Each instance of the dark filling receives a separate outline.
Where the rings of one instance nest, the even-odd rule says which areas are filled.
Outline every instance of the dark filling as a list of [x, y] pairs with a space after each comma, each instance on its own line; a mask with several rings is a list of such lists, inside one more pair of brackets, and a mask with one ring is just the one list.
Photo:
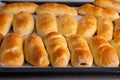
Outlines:
[[82, 63], [79, 65], [88, 65], [86, 63]]

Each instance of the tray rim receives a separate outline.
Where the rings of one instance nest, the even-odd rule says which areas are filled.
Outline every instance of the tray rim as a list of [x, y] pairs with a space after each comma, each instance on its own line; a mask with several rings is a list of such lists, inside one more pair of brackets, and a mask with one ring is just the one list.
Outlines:
[[75, 67], [77, 68], [71, 67], [65, 67], [67, 68], [61, 67], [53, 67], [49, 68], [41, 67], [19, 67], [21, 68], [17, 67], [3, 67], [5, 68], [0, 68], [0, 73], [43, 73], [41, 74], [45, 73], [46, 75], [46, 73], [57, 74], [55, 73], [60, 74], [64, 74], [62, 73], [67, 74], [79, 74], [77, 73], [82, 74], [86, 74], [84, 73], [91, 74], [97, 74], [95, 73], [100, 74], [120, 74], [120, 68], [113, 68], [115, 67], [111, 68], [103, 67], [104, 68], [98, 67], [93, 67], [87, 68], [83, 68]]
[[70, 6], [77, 7], [82, 5], [86, 3], [93, 3], [91, 2], [85, 2], [77, 1], [79, 2], [70, 1], [72, 2], [64, 1], [65, 2], [57, 1], [50, 1], [52, 2], [48, 1], [33, 1], [35, 0], [31, 1], [8, 1], [4, 0], [6, 1], [2, 0], [0, 2], [8, 4], [11, 3], [13, 3], [18, 2], [16, 3], [23, 2], [31, 2], [41, 5], [39, 4], [50, 3], [55, 3], [66, 4]]

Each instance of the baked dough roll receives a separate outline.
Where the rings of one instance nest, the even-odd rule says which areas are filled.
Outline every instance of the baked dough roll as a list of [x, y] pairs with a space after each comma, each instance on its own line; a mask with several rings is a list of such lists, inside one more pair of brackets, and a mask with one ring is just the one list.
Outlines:
[[75, 18], [72, 16], [66, 14], [61, 16], [60, 15], [57, 19], [57, 22], [58, 30], [60, 33], [66, 37], [70, 36], [71, 35], [76, 34], [77, 30], [77, 26], [78, 24]]
[[13, 15], [11, 14], [0, 12], [0, 33], [4, 36], [8, 33], [11, 27], [12, 22], [13, 18]]
[[57, 27], [57, 23], [56, 18], [53, 14], [47, 13], [43, 13], [45, 14], [41, 14], [37, 15], [36, 22], [36, 29], [38, 34], [42, 37], [43, 37], [50, 33], [51, 32], [57, 31], [56, 32], [58, 31]]
[[120, 38], [116, 38], [111, 41], [112, 46], [116, 49], [119, 59], [120, 62]]
[[87, 15], [85, 16], [78, 21], [78, 25], [77, 34], [81, 35], [82, 37], [87, 38], [91, 37], [95, 34], [97, 27], [97, 21], [96, 17], [95, 17], [91, 15]]
[[103, 14], [103, 17], [105, 17], [112, 20], [113, 21], [119, 18], [119, 15], [115, 10], [111, 9], [103, 9], [102, 13], [101, 11], [101, 15], [100, 18]]
[[101, 16], [101, 14], [100, 14], [103, 9], [99, 7], [95, 6], [91, 4], [85, 4], [79, 7], [78, 8], [77, 10], [78, 14], [85, 15], [90, 15], [97, 16]]
[[114, 36], [112, 37], [116, 38], [120, 38], [120, 18], [119, 18], [116, 20], [115, 20], [114, 24], [115, 23]]
[[119, 65], [119, 60], [116, 50], [108, 43], [110, 42], [106, 42], [108, 41], [103, 38], [104, 37], [99, 36], [95, 36], [93, 37], [88, 40], [89, 44], [90, 47], [93, 54], [95, 64], [98, 66], [103, 67], [118, 67]]
[[46, 36], [45, 36], [44, 40], [46, 48], [48, 52], [50, 58], [51, 64], [53, 67], [66, 67], [67, 66], [70, 59], [70, 55], [69, 51], [67, 47], [67, 43], [65, 39], [62, 35], [57, 32], [52, 32], [50, 33]]
[[63, 4], [59, 4], [57, 5], [57, 9], [56, 16], [57, 16], [61, 15], [66, 14], [76, 17], [78, 15], [76, 9], [67, 5]]
[[21, 35], [16, 33], [11, 33], [6, 36], [5, 37], [3, 40], [2, 45], [1, 43], [0, 54], [0, 62], [2, 66], [9, 66], [13, 67], [11, 66], [17, 67], [22, 66], [24, 62], [23, 47], [23, 39]]
[[34, 13], [35, 12], [37, 7], [38, 7], [38, 5], [34, 3], [25, 2], [23, 3], [14, 3], [8, 4], [2, 7], [1, 10], [1, 11], [13, 14], [18, 14], [20, 12], [24, 11], [30, 13]]
[[45, 67], [49, 65], [49, 60], [48, 55], [46, 51], [42, 40], [39, 36], [35, 35], [31, 34], [33, 35], [29, 35], [27, 39], [25, 39], [24, 46], [24, 52], [26, 61], [31, 64], [35, 66]]
[[116, 0], [94, 0], [94, 4], [101, 7], [109, 9], [113, 9], [117, 11], [119, 14], [120, 12], [120, 7], [119, 9], [120, 5], [120, 2]]
[[49, 13], [56, 15], [54, 16], [59, 16], [64, 14], [68, 14], [72, 16], [77, 16], [77, 11], [75, 9], [64, 4], [51, 3], [47, 3], [42, 5], [40, 5], [36, 10], [37, 15], [38, 14]]
[[79, 14], [84, 15], [92, 15], [98, 17], [102, 17], [100, 16], [105, 17], [106, 17], [112, 20], [117, 20], [115, 19], [119, 18], [119, 15], [115, 10], [111, 9], [103, 9], [99, 7], [95, 6], [91, 4], [85, 4], [81, 6], [77, 9], [77, 10]]
[[14, 16], [13, 23], [13, 31], [16, 33], [18, 33], [22, 35], [23, 36], [27, 35], [31, 33], [32, 33], [32, 32], [34, 28], [34, 19], [32, 15], [30, 13], [26, 12], [21, 12], [19, 13]]
[[93, 63], [93, 57], [91, 53], [86, 40], [79, 35], [72, 35], [73, 36], [69, 36], [67, 39], [68, 44], [70, 52], [71, 52], [71, 62], [72, 66], [77, 67], [91, 67]]
[[112, 39], [113, 33], [113, 24], [111, 20], [107, 18], [100, 17], [96, 20], [98, 20], [97, 23], [97, 35], [104, 37], [107, 41], [110, 41]]
[[4, 37], [0, 32], [0, 46], [2, 42], [4, 38]]

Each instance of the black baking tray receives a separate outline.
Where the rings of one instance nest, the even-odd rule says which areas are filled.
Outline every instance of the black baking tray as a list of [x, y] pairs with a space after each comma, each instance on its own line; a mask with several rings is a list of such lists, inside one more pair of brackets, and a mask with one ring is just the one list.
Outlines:
[[82, 74], [86, 73], [91, 74], [96, 74], [94, 73], [100, 74], [98, 73], [105, 74], [103, 73], [107, 74], [105, 73], [110, 74], [108, 73], [112, 74], [110, 73], [115, 73], [119, 74], [120, 72], [120, 68], [107, 68], [103, 67], [105, 68], [97, 67], [86, 68], [82, 68], [76, 67], [78, 68], [70, 67], [64, 67], [66, 68], [62, 67], [64, 68], [60, 67], [49, 67], [51, 68], [45, 67], [47, 68], [43, 67], [45, 68], [41, 67], [26, 67], [28, 68], [24, 67], [18, 68], [20, 67], [16, 68], [18, 67], [14, 68], [16, 67], [12, 68], [0, 68], [0, 73], [17, 73], [15, 72], [20, 73], [38, 73], [41, 74], [39, 73], [45, 74], [46, 73], [57, 74], [55, 73], [60, 74], [77, 74], [75, 73], [79, 74], [77, 73]]
[[[51, 75], [56, 74], [64, 74], [62, 75], [69, 74], [78, 74], [76, 75], [83, 74], [120, 74], [120, 70], [119, 66], [118, 68], [109, 68], [103, 67], [105, 68], [97, 67], [82, 68], [76, 67], [62, 67], [64, 68], [60, 67], [43, 67], [45, 68], [41, 67], [11, 67], [13, 68], [9, 67], [1, 67], [0, 70], [0, 74], [6, 74], [13, 75], [14, 73], [17, 74], [46, 74], [50, 73]], [[77, 7], [82, 5], [86, 3], [92, 3], [90, 2], [61, 2], [58, 1], [54, 3], [59, 3], [66, 4], [70, 6]], [[0, 1], [7, 4], [15, 2], [26, 2], [24, 1]], [[43, 2], [39, 1], [35, 2], [37, 1], [30, 1], [28, 2], [33, 2], [39, 4], [48, 3], [50, 2], [41, 1]]]
[[70, 6], [77, 7], [86, 3], [92, 3], [90, 2], [80, 2], [80, 0], [77, 1], [79, 2], [66, 2], [68, 1], [61, 2], [58, 0], [59, 1], [56, 0], [56, 2], [54, 1], [47, 1], [47, 2], [43, 0], [44, 1], [38, 1], [36, 2], [35, 0], [31, 1], [28, 0], [28, 1], [23, 0], [25, 1], [17, 1], [11, 0], [7, 1], [3, 0], [4, 1], [0, 1], [7, 4], [17, 2], [17, 3], [22, 2], [33, 2], [37, 4], [52, 3], [56, 3], [65, 4]]

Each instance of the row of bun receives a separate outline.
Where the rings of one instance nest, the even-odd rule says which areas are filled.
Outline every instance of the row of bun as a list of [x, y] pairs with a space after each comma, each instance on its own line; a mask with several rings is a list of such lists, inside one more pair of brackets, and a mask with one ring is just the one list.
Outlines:
[[93, 61], [95, 65], [101, 67], [118, 67], [119, 65], [119, 54], [118, 56], [116, 49], [120, 50], [119, 49], [118, 45], [120, 45], [120, 39], [114, 40], [111, 44], [117, 48], [113, 48], [109, 42], [102, 37], [100, 36], [94, 36], [90, 38], [87, 40], [79, 35], [79, 34], [72, 35], [66, 38], [61, 34], [57, 32], [51, 32], [42, 39], [41, 37], [36, 34], [31, 34], [24, 39], [23, 39], [22, 35], [21, 35], [17, 33], [11, 33], [7, 34], [4, 38], [1, 36], [1, 40], [0, 55], [0, 60], [1, 66], [8, 66], [19, 67], [24, 65], [24, 60], [28, 62], [30, 64], [34, 66], [41, 67], [46, 67], [52, 65], [50, 66], [57, 67], [66, 67], [70, 64], [74, 67], [93, 67]]
[[[115, 38], [119, 36], [119, 14], [116, 10], [112, 9], [106, 9], [96, 6], [92, 4], [85, 4], [77, 8], [77, 10], [74, 8], [64, 4], [50, 3], [43, 4], [39, 6], [37, 4], [33, 3], [10, 3], [12, 4], [8, 4], [0, 8], [0, 16], [1, 20], [0, 23], [1, 27], [0, 32], [1, 33], [5, 36], [11, 29], [11, 24], [13, 27], [12, 26], [13, 32], [15, 32], [20, 34], [23, 36], [30, 34], [35, 30], [42, 38], [46, 35], [51, 32], [59, 32], [66, 37], [70, 36], [71, 35], [78, 34], [86, 38], [93, 36], [96, 32], [96, 34], [102, 36], [107, 40], [109, 41], [113, 39], [111, 38]], [[78, 14], [80, 15], [84, 15], [81, 19], [77, 20], [76, 19], [76, 18]], [[36, 12], [35, 16], [31, 15]], [[113, 22], [115, 22], [115, 28], [113, 23]]]
[[[2, 66], [23, 66], [25, 61], [34, 66], [45, 67], [49, 66], [50, 65], [54, 67], [67, 67], [69, 63], [74, 67], [91, 67], [94, 63], [96, 66], [105, 67], [117, 67], [119, 66], [119, 62], [120, 54], [119, 55], [120, 48], [119, 50], [120, 42], [120, 31], [119, 25], [120, 27], [119, 9], [115, 7], [120, 3], [120, 2], [116, 1], [108, 0], [102, 2], [101, 0], [95, 0], [94, 5], [92, 4], [84, 4], [76, 9], [67, 5], [63, 4], [53, 3], [48, 3], [40, 5], [33, 3], [27, 3], [29, 2], [21, 3], [14, 3], [8, 4], [0, 8], [0, 40], [1, 44], [0, 49], [0, 62]], [[108, 2], [113, 5], [111, 6], [105, 6], [104, 4]], [[83, 17], [78, 20], [77, 21], [78, 16], [82, 16]], [[99, 5], [99, 3], [103, 3], [103, 5]]]
[[[42, 39], [41, 37], [35, 34], [30, 34], [27, 38], [23, 39], [22, 35], [21, 35], [17, 33], [10, 33], [7, 35], [6, 35], [1, 44], [0, 51], [0, 60], [1, 66], [7, 66], [19, 67], [24, 65], [24, 60], [25, 60], [30, 64], [34, 66], [41, 67], [46, 67], [52, 65], [50, 66], [57, 67], [67, 67], [69, 63], [70, 64], [74, 67], [92, 67], [93, 65], [93, 60], [96, 65], [96, 66], [105, 67], [118, 67], [119, 65], [119, 59], [118, 55], [116, 51], [111, 45], [111, 44], [102, 37], [100, 36], [95, 36], [88, 39], [88, 41], [84, 38], [77, 34], [69, 36], [70, 37], [64, 38], [60, 33], [56, 32], [51, 32]], [[1, 41], [3, 37], [1, 35]], [[114, 45], [114, 42], [113, 43]]]

